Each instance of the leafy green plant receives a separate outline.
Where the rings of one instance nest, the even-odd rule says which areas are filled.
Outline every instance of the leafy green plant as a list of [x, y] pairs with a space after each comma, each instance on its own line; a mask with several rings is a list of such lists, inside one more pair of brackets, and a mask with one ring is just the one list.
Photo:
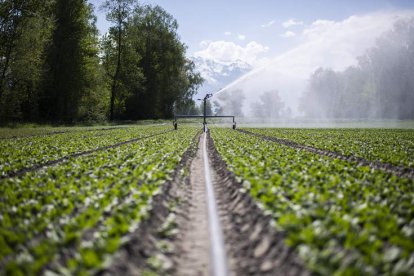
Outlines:
[[361, 157], [370, 160], [389, 163], [400, 166], [404, 166], [414, 168], [414, 130], [410, 129], [292, 129], [285, 128], [279, 129], [263, 129], [246, 128], [246, 130], [259, 134], [289, 140], [321, 149], [337, 152], [343, 155]]
[[[243, 183], [244, 189], [265, 209], [272, 214], [277, 228], [286, 232], [286, 243], [294, 248], [314, 272], [327, 275], [364, 275], [393, 274], [410, 275], [414, 270], [414, 184], [412, 180], [395, 176], [365, 167], [359, 167], [352, 163], [307, 152], [264, 140], [253, 136], [225, 129], [212, 129], [211, 134], [217, 149], [230, 168]], [[275, 130], [264, 130], [260, 133], [272, 132]]]
[[[152, 198], [158, 192], [178, 164], [183, 154], [192, 142], [197, 129], [184, 127], [177, 131], [156, 136], [77, 158], [58, 164], [58, 165], [20, 176], [1, 180], [0, 191], [0, 242], [2, 246], [0, 253], [0, 261], [7, 271], [20, 271], [25, 274], [38, 274], [46, 265], [57, 272], [67, 271], [78, 274], [90, 273], [101, 267], [126, 239], [127, 235], [139, 226], [140, 221], [148, 216]], [[137, 135], [147, 136], [167, 127], [142, 127], [131, 131]]]
[[102, 131], [97, 130], [75, 131], [68, 133], [63, 133], [55, 135], [32, 137], [0, 140], [0, 175], [5, 175], [10, 172], [35, 165], [41, 164], [49, 161], [53, 161], [71, 154], [79, 153], [85, 151], [92, 150], [106, 146], [133, 139], [147, 136], [171, 129], [169, 126], [138, 126]]

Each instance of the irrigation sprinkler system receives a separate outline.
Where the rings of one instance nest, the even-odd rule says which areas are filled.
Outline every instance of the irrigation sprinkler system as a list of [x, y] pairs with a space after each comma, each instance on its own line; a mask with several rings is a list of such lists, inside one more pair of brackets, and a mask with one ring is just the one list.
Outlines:
[[235, 116], [231, 115], [207, 115], [207, 109], [206, 111], [207, 104], [207, 100], [213, 96], [213, 94], [209, 93], [202, 99], [197, 99], [203, 101], [203, 115], [174, 115], [174, 122], [173, 120], [174, 129], [177, 130], [178, 128], [178, 124], [177, 120], [180, 118], [203, 118], [203, 129], [205, 133], [207, 130], [207, 118], [232, 118], [232, 128], [236, 130], [236, 127]]

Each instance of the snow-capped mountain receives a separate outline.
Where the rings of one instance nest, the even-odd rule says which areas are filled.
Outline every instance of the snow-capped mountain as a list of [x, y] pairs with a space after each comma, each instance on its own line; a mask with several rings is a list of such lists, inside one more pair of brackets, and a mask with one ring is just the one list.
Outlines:
[[232, 61], [220, 61], [198, 57], [193, 57], [192, 59], [196, 66], [196, 70], [200, 72], [202, 76], [205, 80], [202, 86], [195, 97], [203, 97], [207, 93], [213, 93], [224, 87], [240, 77], [251, 70], [253, 66], [245, 62], [240, 60]]

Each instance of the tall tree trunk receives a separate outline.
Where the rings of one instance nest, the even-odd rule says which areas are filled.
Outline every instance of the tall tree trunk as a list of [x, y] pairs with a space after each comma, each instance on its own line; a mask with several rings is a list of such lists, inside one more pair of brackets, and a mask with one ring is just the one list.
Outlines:
[[1, 74], [0, 85], [0, 101], [2, 97], [5, 89], [4, 88], [4, 83], [11, 56], [14, 42], [16, 35], [15, 31], [8, 46], [5, 58], [5, 62], [4, 67]]
[[114, 105], [116, 92], [118, 77], [119, 79], [119, 74], [121, 63], [121, 52], [122, 32], [122, 23], [120, 20], [118, 27], [118, 48], [117, 65], [112, 84], [111, 91], [110, 113], [110, 120], [113, 121], [114, 119]]
[[6, 58], [4, 67], [2, 71], [0, 82], [0, 101], [1, 99], [5, 89], [4, 88], [4, 82], [6, 73], [8, 66], [9, 61], [10, 59], [11, 51], [11, 47], [9, 47], [5, 58]]
[[[5, 62], [4, 67], [1, 73], [0, 86], [0, 101], [2, 97], [5, 89], [4, 88], [4, 83], [6, 76], [7, 71], [10, 61], [16, 37], [17, 37], [17, 29], [19, 25], [19, 19], [17, 15], [16, 16], [16, 11], [19, 11], [21, 15], [22, 14], [24, 9], [23, 9], [26, 3], [26, 0], [24, 0], [20, 3], [20, 7], [14, 9], [9, 12], [6, 17], [3, 18], [2, 26], [1, 27], [2, 29], [9, 17], [11, 17], [13, 28], [12, 36], [8, 42], [9, 42], [5, 58]], [[15, 12], [14, 14], [13, 16], [13, 12]]]

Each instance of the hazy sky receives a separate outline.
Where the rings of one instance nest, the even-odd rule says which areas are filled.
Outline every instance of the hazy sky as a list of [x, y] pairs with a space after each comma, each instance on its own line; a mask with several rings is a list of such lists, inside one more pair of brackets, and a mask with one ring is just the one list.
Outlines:
[[[362, 15], [368, 13], [400, 10], [414, 8], [414, 0], [303, 0], [299, 1], [291, 0], [287, 1], [269, 0], [165, 0], [152, 1], [153, 0], [140, 1], [140, 3], [159, 4], [176, 18], [179, 24], [179, 34], [188, 47], [188, 54], [192, 55], [196, 52], [204, 49], [212, 42], [220, 41], [233, 43], [238, 46], [245, 48], [250, 42], [250, 48], [260, 47], [256, 51], [262, 51], [263, 56], [272, 57], [302, 43], [302, 33], [305, 28], [317, 20], [324, 20], [341, 21], [353, 15]], [[98, 28], [104, 33], [110, 24], [105, 20], [105, 15], [98, 11]], [[103, 0], [90, 0], [97, 8]]]
[[[374, 47], [376, 38], [390, 29], [397, 20], [414, 16], [414, 0], [288, 0], [284, 1], [272, 0], [211, 0], [207, 1], [195, 0], [148, 0], [140, 3], [157, 4], [161, 6], [176, 18], [179, 24], [179, 35], [188, 48], [187, 56], [215, 62], [198, 68], [208, 84], [213, 85], [217, 84], [214, 75], [220, 74], [222, 65], [241, 62], [248, 64], [254, 69], [232, 83], [220, 84], [223, 92], [242, 88], [246, 97], [246, 102], [254, 101], [261, 92], [276, 89], [280, 92], [281, 99], [295, 112], [298, 100], [306, 85], [310, 74], [320, 67], [342, 70], [357, 63], [357, 57], [362, 55], [369, 48]], [[98, 28], [103, 32], [110, 26], [105, 20], [105, 16], [99, 12]], [[103, 1], [91, 0], [97, 7]], [[201, 89], [198, 93], [206, 93]]]

